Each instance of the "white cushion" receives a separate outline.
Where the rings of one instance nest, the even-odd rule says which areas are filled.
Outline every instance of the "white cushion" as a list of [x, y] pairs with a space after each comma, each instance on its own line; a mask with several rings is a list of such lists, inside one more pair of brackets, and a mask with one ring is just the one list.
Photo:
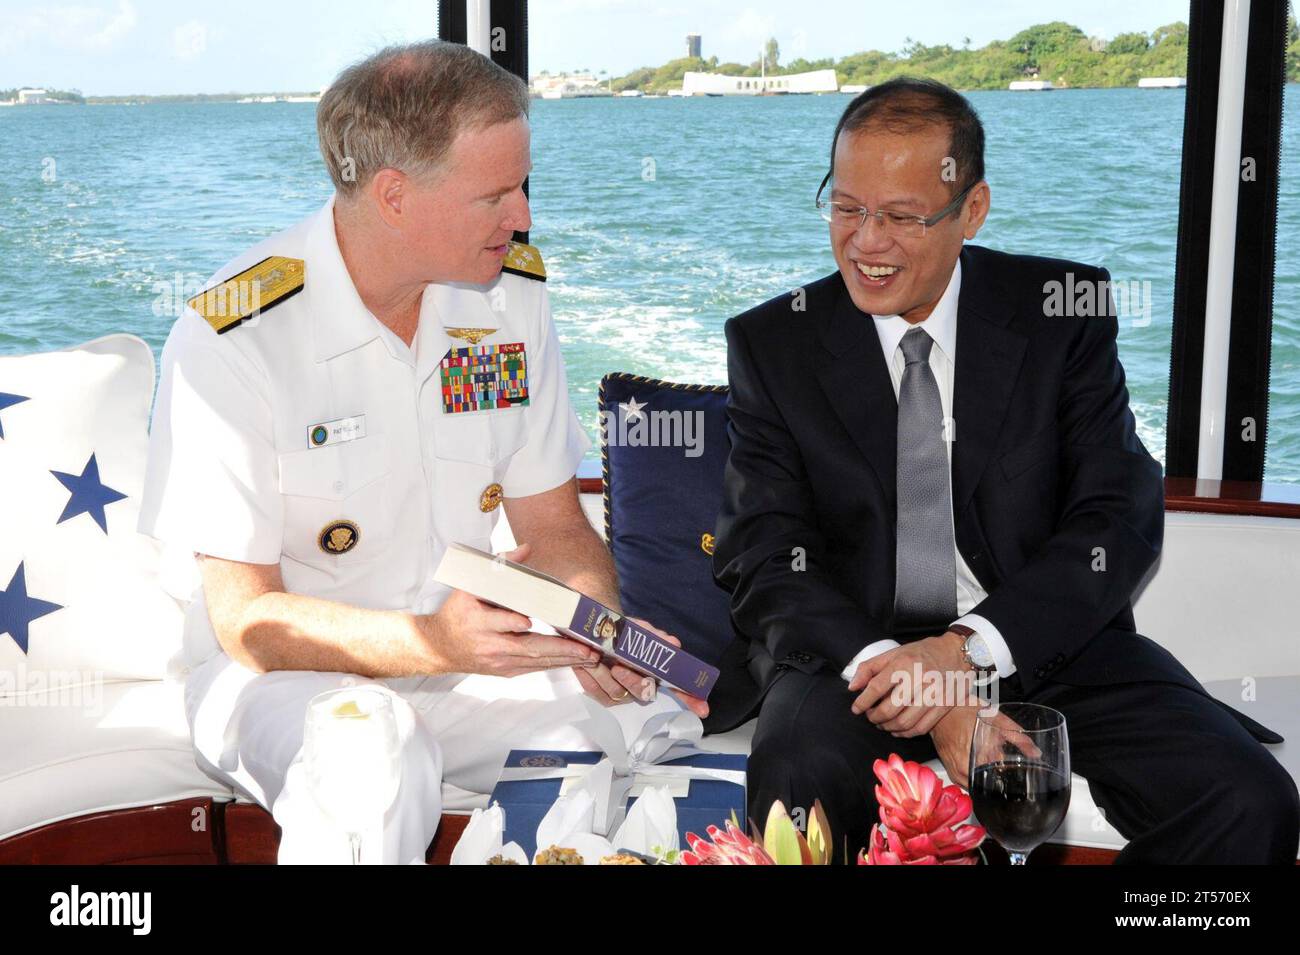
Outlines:
[[[154, 384], [154, 361], [149, 345], [133, 335], [111, 335], [74, 348], [39, 354], [0, 357], [0, 393], [25, 399], [0, 398], [0, 529], [0, 695], [23, 690], [50, 670], [79, 674], [81, 678], [161, 678], [180, 646], [183, 612], [158, 584], [158, 544], [135, 531], [145, 468], [148, 423]], [[81, 478], [93, 458], [104, 493], [75, 495], [53, 471]], [[73, 501], [96, 506], [62, 519]]]
[[1300, 785], [1300, 686], [1300, 676], [1248, 678], [1207, 682], [1203, 685], [1211, 695], [1280, 734], [1286, 740], [1280, 744], [1270, 744], [1265, 747]]
[[169, 681], [95, 683], [76, 688], [32, 694], [0, 703], [0, 839], [49, 823], [91, 813], [198, 797], [230, 800], [232, 792], [209, 778], [197, 768], [184, 713], [182, 684]]
[[1300, 520], [1282, 518], [1167, 512], [1161, 558], [1133, 603], [1138, 630], [1167, 648], [1202, 682], [1231, 678], [1300, 675], [1300, 643], [1292, 633], [1300, 608]]

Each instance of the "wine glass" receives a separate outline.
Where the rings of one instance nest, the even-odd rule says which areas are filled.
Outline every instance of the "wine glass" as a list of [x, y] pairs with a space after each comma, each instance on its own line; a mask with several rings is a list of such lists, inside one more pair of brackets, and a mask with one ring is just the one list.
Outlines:
[[990, 835], [1008, 851], [1012, 865], [1025, 865], [1030, 852], [1054, 833], [1066, 815], [1071, 795], [1071, 769], [1065, 716], [1058, 711], [1038, 704], [1015, 702], [986, 707], [978, 715], [972, 738], [969, 766], [969, 787], [975, 814]]
[[327, 816], [349, 836], [353, 865], [360, 864], [361, 832], [385, 812], [395, 796], [400, 780], [400, 747], [393, 706], [388, 694], [372, 686], [346, 687], [318, 694], [309, 701], [304, 729], [304, 759], [308, 783], [316, 801]]

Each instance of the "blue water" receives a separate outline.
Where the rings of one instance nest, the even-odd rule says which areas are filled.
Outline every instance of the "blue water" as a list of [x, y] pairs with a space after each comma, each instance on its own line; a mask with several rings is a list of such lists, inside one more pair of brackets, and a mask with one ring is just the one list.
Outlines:
[[[847, 98], [835, 96], [783, 98], [536, 101], [534, 105], [533, 242], [543, 251], [575, 407], [595, 436], [595, 393], [601, 374], [616, 369], [681, 381], [725, 382], [724, 321], [733, 314], [830, 271], [834, 265], [811, 198], [825, 170], [829, 134]], [[132, 331], [160, 350], [173, 317], [155, 309], [158, 282], [201, 281], [237, 252], [319, 208], [331, 188], [316, 149], [312, 104], [155, 104], [140, 106], [0, 108], [0, 352], [17, 353], [61, 347], [113, 331]], [[1083, 90], [1034, 95], [991, 92], [969, 94], [986, 125], [992, 212], [978, 242], [1009, 251], [1062, 256], [1107, 266], [1115, 279], [1150, 283], [1149, 320], [1137, 302], [1121, 323], [1120, 349], [1142, 435], [1153, 454], [1163, 459], [1184, 93], [1180, 91]], [[1285, 111], [1267, 478], [1300, 483], [1300, 148], [1300, 98], [1290, 86]]]

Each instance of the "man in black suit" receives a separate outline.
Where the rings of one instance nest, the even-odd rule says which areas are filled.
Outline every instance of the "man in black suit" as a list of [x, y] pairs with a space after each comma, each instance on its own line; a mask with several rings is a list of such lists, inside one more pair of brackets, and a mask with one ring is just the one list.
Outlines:
[[1138, 439], [1116, 347], [1117, 328], [1105, 270], [1062, 260], [1010, 255], [971, 245], [989, 210], [981, 123], [965, 98], [939, 83], [902, 79], [875, 87], [849, 104], [832, 139], [831, 169], [819, 198], [839, 271], [728, 321], [730, 453], [714, 558], [716, 578], [729, 589], [739, 638], [713, 700], [734, 722], [759, 714], [749, 767], [749, 812], [761, 824], [774, 800], [805, 809], [821, 798], [839, 849], [864, 847], [877, 812], [872, 763], [894, 751], [909, 760], [941, 758], [951, 778], [964, 786], [977, 706], [894, 694], [907, 675], [992, 671], [1002, 701], [1021, 699], [1055, 708], [1067, 718], [1073, 770], [1088, 780], [1096, 803], [1129, 842], [1119, 858], [1133, 862], [1295, 862], [1300, 811], [1295, 783], [1260, 742], [1280, 742], [1279, 736], [1212, 698], [1170, 653], [1135, 631], [1130, 596], [1158, 556], [1163, 530], [1162, 471]]

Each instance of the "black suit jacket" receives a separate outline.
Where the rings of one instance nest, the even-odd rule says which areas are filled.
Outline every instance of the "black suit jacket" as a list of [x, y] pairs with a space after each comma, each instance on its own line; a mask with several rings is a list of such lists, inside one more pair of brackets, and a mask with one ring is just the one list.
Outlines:
[[[1025, 694], [1047, 679], [1083, 686], [1153, 680], [1203, 688], [1169, 652], [1135, 631], [1130, 598], [1160, 552], [1164, 517], [1162, 473], [1137, 436], [1116, 346], [1117, 321], [1113, 313], [1082, 317], [1046, 317], [1044, 285], [1109, 281], [1104, 269], [1048, 258], [1014, 256], [968, 244], [962, 252], [953, 401], [952, 493], [956, 546], [988, 595], [974, 610], [996, 625], [1013, 655]], [[810, 672], [826, 665], [838, 672], [869, 643], [880, 638], [917, 639], [894, 631], [897, 402], [872, 318], [856, 309], [838, 271], [806, 287], [802, 312], [796, 295], [784, 294], [727, 322], [730, 450], [714, 555], [715, 577], [732, 592], [732, 616], [740, 636], [725, 658], [709, 729], [722, 730], [750, 716], [781, 664]], [[1260, 740], [1279, 741], [1277, 735], [1232, 711]]]

